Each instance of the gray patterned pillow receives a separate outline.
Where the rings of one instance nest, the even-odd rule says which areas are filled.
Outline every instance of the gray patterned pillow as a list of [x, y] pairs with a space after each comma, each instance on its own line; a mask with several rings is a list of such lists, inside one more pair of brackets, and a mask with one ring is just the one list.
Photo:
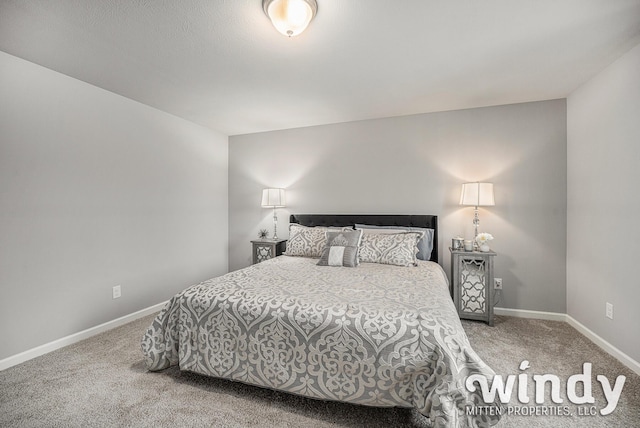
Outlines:
[[283, 253], [288, 256], [321, 257], [324, 248], [326, 243], [326, 231], [339, 231], [343, 228], [312, 227], [308, 227], [297, 224], [290, 224], [289, 229], [289, 238], [286, 245], [286, 251]]
[[360, 262], [387, 264], [402, 266], [415, 266], [417, 263], [416, 255], [418, 251], [417, 245], [418, 241], [422, 238], [423, 234], [415, 232], [406, 232], [402, 233], [366, 234], [362, 235], [361, 244], [359, 250], [359, 256]]
[[417, 244], [418, 250], [417, 259], [429, 261], [431, 257], [431, 254], [433, 249], [434, 229], [409, 226], [406, 227], [402, 226], [381, 226], [361, 224], [355, 224], [355, 229], [364, 229], [366, 234], [368, 230], [378, 230], [385, 231], [385, 233], [390, 233], [390, 231], [397, 233], [402, 231], [407, 232], [422, 232], [424, 235]]
[[327, 243], [323, 250], [322, 255], [317, 265], [322, 266], [335, 266], [356, 267], [358, 264], [358, 250], [362, 234], [362, 230], [353, 230], [349, 231], [330, 231], [326, 232]]

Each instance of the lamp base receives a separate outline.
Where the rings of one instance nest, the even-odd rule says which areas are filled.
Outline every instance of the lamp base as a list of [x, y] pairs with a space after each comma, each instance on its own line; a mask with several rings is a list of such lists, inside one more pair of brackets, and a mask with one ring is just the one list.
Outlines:
[[273, 239], [276, 240], [278, 239], [277, 232], [277, 216], [276, 209], [274, 206], [274, 213], [273, 217], [274, 221], [274, 232]]
[[479, 211], [477, 205], [474, 210], [474, 217], [473, 221], [474, 227], [474, 236], [473, 245], [474, 251], [478, 251], [478, 245], [476, 239], [478, 235], [478, 230], [480, 221], [479, 218]]

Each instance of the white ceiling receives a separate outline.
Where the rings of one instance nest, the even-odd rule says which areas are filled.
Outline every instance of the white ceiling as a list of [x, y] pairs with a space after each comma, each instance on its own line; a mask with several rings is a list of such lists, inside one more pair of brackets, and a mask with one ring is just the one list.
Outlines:
[[304, 34], [289, 40], [274, 29], [263, 12], [260, 0], [0, 0], [0, 50], [230, 135], [384, 117], [549, 99], [562, 98], [640, 42], [640, 0], [318, 0], [318, 14]]

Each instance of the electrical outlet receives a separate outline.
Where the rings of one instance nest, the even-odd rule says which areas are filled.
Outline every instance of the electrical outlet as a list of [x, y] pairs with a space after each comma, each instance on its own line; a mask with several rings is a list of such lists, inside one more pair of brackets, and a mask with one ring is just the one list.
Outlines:
[[613, 304], [606, 302], [606, 308], [605, 313], [606, 317], [613, 320]]
[[112, 287], [112, 298], [115, 299], [120, 298], [121, 296], [121, 286], [119, 285]]
[[503, 285], [502, 278], [494, 278], [494, 289], [498, 290], [502, 290], [503, 289]]

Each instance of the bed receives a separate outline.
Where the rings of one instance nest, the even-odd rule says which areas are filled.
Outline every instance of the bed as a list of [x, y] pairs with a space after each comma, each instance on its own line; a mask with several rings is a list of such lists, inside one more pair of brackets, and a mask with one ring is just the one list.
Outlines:
[[[492, 426], [499, 420], [498, 412], [467, 412], [467, 407], [496, 405], [484, 402], [479, 392], [469, 392], [464, 383], [469, 375], [480, 375], [492, 380], [494, 373], [471, 348], [450, 297], [447, 278], [438, 263], [437, 216], [311, 215], [291, 215], [290, 224], [311, 236], [327, 236], [321, 257], [304, 257], [295, 251], [310, 249], [309, 242], [298, 245], [292, 229], [288, 254], [188, 287], [169, 301], [143, 336], [142, 348], [147, 368], [154, 372], [178, 364], [180, 369], [319, 399], [382, 407], [413, 407], [429, 419], [433, 427]], [[412, 249], [413, 254], [422, 251], [425, 259], [400, 267], [403, 257], [367, 263], [366, 238], [388, 243], [392, 239], [424, 244], [422, 229], [431, 230], [431, 251]], [[355, 244], [359, 250], [354, 268], [343, 265], [318, 266], [323, 260], [354, 260], [349, 252]], [[382, 237], [373, 229], [383, 227]], [[363, 231], [353, 231], [355, 224]]]

